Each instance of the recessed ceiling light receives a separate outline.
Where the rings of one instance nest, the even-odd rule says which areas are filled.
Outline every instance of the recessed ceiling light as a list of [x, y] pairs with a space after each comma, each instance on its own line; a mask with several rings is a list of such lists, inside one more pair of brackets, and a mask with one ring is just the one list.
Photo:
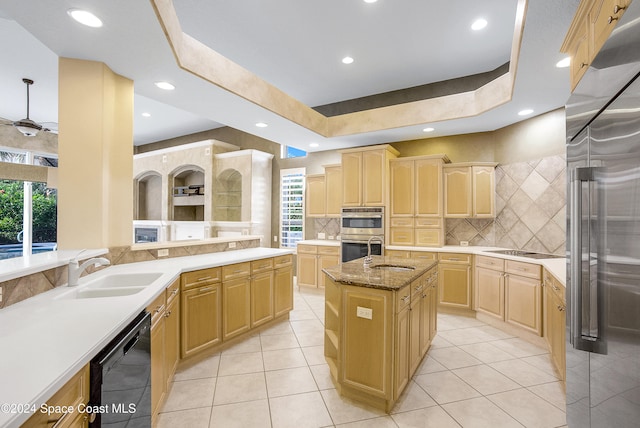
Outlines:
[[168, 82], [162, 81], [158, 81], [160, 82], [155, 82], [155, 84], [158, 88], [166, 90], [174, 90], [175, 88], [176, 87], [172, 84]]
[[364, 0], [365, 3], [373, 3], [377, 2], [377, 0]]
[[149, 118], [147, 117], [151, 117], [151, 114], [147, 112], [143, 112], [141, 115], [144, 117]]
[[472, 30], [477, 31], [483, 29], [487, 26], [488, 22], [484, 19], [482, 18], [480, 18], [478, 19], [472, 23], [471, 28]]
[[319, 147], [319, 144], [317, 143], [310, 143], [309, 145], [310, 147], [315, 148]]
[[268, 126], [269, 125], [263, 122], [259, 122], [255, 124], [255, 126], [260, 128], [264, 128]]
[[529, 115], [533, 113], [533, 110], [531, 109], [525, 109], [518, 112], [519, 117], [520, 116], [525, 116]]
[[433, 132], [435, 129], [432, 127], [426, 127], [428, 128], [424, 128], [423, 131], [423, 132], [427, 133], [429, 132]]
[[571, 58], [569, 57], [565, 57], [565, 58], [557, 62], [556, 65], [557, 68], [564, 68], [569, 67]]
[[343, 58], [342, 61], [345, 64], [350, 64], [354, 62], [354, 59], [351, 57], [347, 56]]
[[68, 15], [78, 22], [82, 24], [90, 27], [97, 28], [102, 27], [103, 23], [100, 19], [90, 12], [84, 10], [76, 9], [71, 9], [67, 11]]

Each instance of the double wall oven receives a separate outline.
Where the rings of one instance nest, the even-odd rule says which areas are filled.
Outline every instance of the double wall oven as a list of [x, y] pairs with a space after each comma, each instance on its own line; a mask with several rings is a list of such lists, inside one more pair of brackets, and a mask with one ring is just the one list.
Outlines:
[[384, 246], [384, 207], [344, 207], [341, 211], [341, 243], [342, 263], [366, 256], [368, 252], [368, 243], [370, 238], [374, 236], [380, 237], [382, 242], [376, 240], [371, 243], [371, 254], [376, 255], [382, 255]]

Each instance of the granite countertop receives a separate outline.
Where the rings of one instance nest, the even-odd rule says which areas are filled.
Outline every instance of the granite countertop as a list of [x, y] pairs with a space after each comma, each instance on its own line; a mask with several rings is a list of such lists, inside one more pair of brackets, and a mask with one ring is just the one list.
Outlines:
[[[329, 276], [333, 281], [348, 285], [352, 285], [389, 290], [398, 290], [406, 285], [410, 283], [432, 267], [437, 265], [437, 262], [432, 260], [410, 259], [400, 259], [393, 257], [372, 256], [373, 260], [369, 267], [364, 267], [363, 259], [358, 259], [338, 265], [323, 269], [323, 272]], [[415, 267], [411, 270], [380, 269], [374, 267], [378, 265], [386, 265]]]

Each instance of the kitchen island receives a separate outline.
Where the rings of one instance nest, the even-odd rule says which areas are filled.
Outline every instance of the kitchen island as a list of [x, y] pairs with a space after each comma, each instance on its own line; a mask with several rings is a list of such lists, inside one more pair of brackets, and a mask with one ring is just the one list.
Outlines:
[[390, 412], [425, 355], [436, 332], [437, 286], [437, 262], [432, 260], [407, 259], [373, 256], [372, 262], [368, 266], [360, 259], [323, 269], [326, 275], [325, 292], [325, 329], [324, 352], [336, 388], [343, 395]]

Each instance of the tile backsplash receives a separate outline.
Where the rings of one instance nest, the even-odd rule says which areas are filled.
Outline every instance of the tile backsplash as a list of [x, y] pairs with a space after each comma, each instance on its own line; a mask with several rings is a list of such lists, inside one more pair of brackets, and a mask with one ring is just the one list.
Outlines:
[[565, 255], [566, 223], [566, 158], [562, 154], [531, 161], [500, 165], [496, 169], [496, 219], [446, 219], [446, 245], [458, 245], [460, 241], [469, 241], [470, 245], [495, 246]]

